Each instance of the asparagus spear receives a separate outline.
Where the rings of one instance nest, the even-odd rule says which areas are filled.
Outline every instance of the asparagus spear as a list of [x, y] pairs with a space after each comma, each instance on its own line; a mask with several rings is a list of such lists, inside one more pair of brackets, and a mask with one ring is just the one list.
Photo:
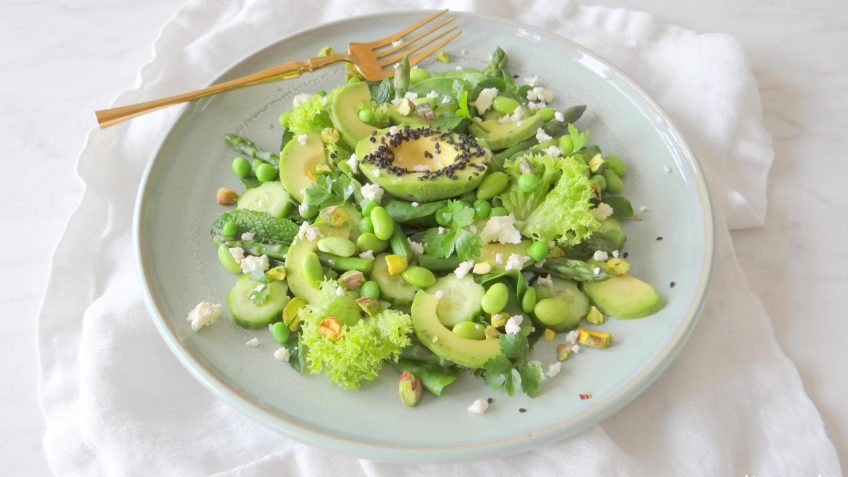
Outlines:
[[258, 160], [268, 163], [278, 170], [279, 168], [279, 156], [268, 151], [263, 150], [257, 147], [251, 140], [232, 134], [228, 134], [224, 136], [226, 141], [235, 151]]
[[[548, 258], [544, 263], [543, 270], [558, 278], [569, 279], [577, 281], [601, 281], [609, 279], [611, 275], [601, 267], [598, 267], [584, 261], [564, 258]], [[596, 269], [599, 273], [595, 273]]]
[[259, 256], [265, 255], [272, 259], [283, 261], [287, 252], [288, 248], [278, 244], [266, 244], [252, 240], [227, 240], [222, 237], [215, 237], [214, 242], [219, 245], [223, 243], [229, 248], [241, 247], [244, 251], [246, 255]]
[[404, 56], [398, 64], [394, 77], [395, 98], [403, 98], [409, 86], [410, 80], [410, 67], [408, 57]]
[[497, 78], [501, 77], [501, 71], [506, 67], [507, 55], [500, 47], [497, 47], [490, 56], [489, 61], [482, 71], [482, 74], [488, 77]]

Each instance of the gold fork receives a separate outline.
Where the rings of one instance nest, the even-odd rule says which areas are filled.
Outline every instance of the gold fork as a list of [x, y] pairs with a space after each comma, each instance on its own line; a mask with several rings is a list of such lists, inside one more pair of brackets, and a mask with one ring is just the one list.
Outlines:
[[[455, 25], [450, 25], [454, 17], [449, 16], [442, 18], [449, 10], [441, 10], [399, 32], [376, 41], [365, 43], [349, 43], [347, 54], [334, 54], [326, 56], [310, 58], [304, 61], [291, 61], [248, 75], [194, 91], [137, 104], [96, 111], [95, 114], [100, 127], [104, 128], [157, 109], [226, 91], [272, 80], [294, 78], [305, 72], [310, 72], [328, 65], [343, 61], [352, 63], [365, 79], [371, 81], [378, 81], [394, 75], [396, 64], [406, 55], [411, 66], [420, 62], [440, 49], [461, 34], [461, 30]], [[421, 31], [426, 26], [440, 19], [439, 22]]]

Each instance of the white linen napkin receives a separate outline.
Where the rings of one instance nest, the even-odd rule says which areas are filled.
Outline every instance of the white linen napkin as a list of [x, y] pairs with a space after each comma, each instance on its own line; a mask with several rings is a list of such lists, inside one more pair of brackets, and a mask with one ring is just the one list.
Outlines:
[[489, 476], [536, 475], [840, 475], [839, 463], [816, 409], [805, 394], [796, 369], [778, 347], [763, 307], [749, 290], [735, 257], [728, 229], [756, 225], [764, 221], [766, 177], [774, 154], [762, 123], [757, 88], [740, 44], [728, 35], [696, 33], [662, 23], [643, 13], [562, 2], [376, 1], [283, 2], [271, 0], [245, 0], [241, 2], [193, 1], [179, 10], [160, 32], [153, 60], [141, 70], [138, 87], [119, 96], [115, 104], [127, 104], [201, 86], [231, 62], [286, 33], [345, 16], [415, 7], [469, 10], [510, 18], [559, 33], [602, 54], [647, 88], [673, 118], [708, 171], [717, 211], [717, 254], [713, 288], [699, 326], [672, 366], [656, 383], [620, 413], [570, 439], [523, 455], [467, 464], [408, 466], [369, 462], [303, 445], [275, 434], [217, 400], [185, 372], [160, 339], [145, 311], [130, 252], [132, 209], [142, 171], [160, 135], [176, 117], [177, 109], [144, 117], [108, 130], [92, 132], [79, 160], [78, 171], [87, 188], [54, 255], [50, 280], [39, 323], [40, 397], [47, 424], [45, 447], [51, 468], [60, 475], [485, 475]]

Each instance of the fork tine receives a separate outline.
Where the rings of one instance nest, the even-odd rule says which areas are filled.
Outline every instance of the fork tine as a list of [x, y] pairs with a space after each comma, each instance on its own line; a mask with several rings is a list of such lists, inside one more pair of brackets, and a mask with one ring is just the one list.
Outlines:
[[435, 41], [451, 33], [460, 31], [458, 27], [454, 26], [454, 27], [444, 31], [428, 39], [424, 42], [409, 49], [405, 50], [401, 53], [394, 56], [388, 59], [381, 61], [381, 66], [387, 66], [396, 63], [401, 60], [404, 56], [408, 56], [417, 51], [432, 44]]
[[442, 48], [461, 34], [462, 32], [461, 30], [457, 30], [456, 32], [433, 46], [433, 47], [420, 53], [413, 57], [409, 59], [410, 66], [414, 66], [434, 53], [438, 50]]
[[430, 16], [416, 23], [401, 31], [384, 38], [365, 44], [371, 47], [377, 47], [384, 46], [403, 37], [444, 14], [450, 11], [446, 9], [444, 10], [438, 11]]
[[381, 51], [375, 56], [378, 58], [382, 58], [398, 51], [398, 50], [406, 48], [410, 46], [420, 39], [425, 37], [444, 26], [453, 21], [455, 17], [448, 17], [447, 19], [419, 34], [411, 38], [404, 39], [402, 43], [386, 50]]

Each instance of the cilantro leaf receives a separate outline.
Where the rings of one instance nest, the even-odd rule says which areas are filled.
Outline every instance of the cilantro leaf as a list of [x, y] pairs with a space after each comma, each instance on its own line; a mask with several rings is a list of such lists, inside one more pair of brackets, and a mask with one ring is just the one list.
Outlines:
[[520, 372], [517, 369], [513, 368], [507, 376], [506, 381], [504, 387], [506, 391], [509, 396], [513, 396], [516, 390], [520, 391], [522, 388], [522, 380]]
[[544, 377], [540, 361], [530, 361], [522, 364], [517, 370], [521, 378], [521, 386], [523, 391], [530, 397], [537, 397], [540, 393], [541, 384], [544, 380]]
[[482, 375], [487, 385], [493, 389], [498, 389], [504, 385], [513, 367], [512, 363], [504, 355], [498, 355], [488, 360], [484, 365], [482, 369]]
[[431, 228], [424, 233], [423, 240], [423, 244], [428, 255], [432, 255], [442, 258], [448, 258], [453, 252], [458, 231], [453, 229], [443, 229], [441, 234], [437, 228]]
[[394, 87], [392, 78], [386, 78], [379, 82], [367, 82], [372, 100], [376, 103], [386, 103], [391, 101], [394, 96]]
[[570, 122], [567, 127], [568, 127], [569, 136], [571, 137], [573, 146], [573, 151], [576, 152], [578, 151], [585, 145], [589, 138], [589, 132], [587, 131], [580, 133], [575, 126]]
[[455, 116], [460, 117], [467, 118], [471, 117], [469, 110], [468, 101], [468, 90], [463, 89], [458, 99], [458, 103], [459, 109], [456, 111]]
[[450, 213], [450, 226], [456, 228], [464, 227], [473, 223], [474, 219], [474, 209], [465, 202], [457, 200], [452, 200], [448, 202], [447, 208]]
[[482, 242], [479, 235], [463, 229], [456, 229], [456, 236], [454, 246], [457, 255], [463, 260], [472, 260], [476, 258], [480, 255], [482, 244]]
[[499, 343], [501, 354], [507, 358], [514, 359], [525, 358], [529, 350], [529, 344], [526, 336], [519, 334], [501, 334], [499, 337]]
[[467, 123], [468, 119], [463, 117], [452, 116], [448, 114], [444, 114], [431, 122], [431, 127], [447, 131], [461, 130], [463, 126]]
[[306, 188], [304, 195], [304, 203], [309, 206], [314, 206], [319, 208], [344, 202], [352, 202], [351, 198], [355, 197], [361, 187], [360, 183], [354, 179], [342, 173], [336, 174], [320, 174], [315, 181]]

